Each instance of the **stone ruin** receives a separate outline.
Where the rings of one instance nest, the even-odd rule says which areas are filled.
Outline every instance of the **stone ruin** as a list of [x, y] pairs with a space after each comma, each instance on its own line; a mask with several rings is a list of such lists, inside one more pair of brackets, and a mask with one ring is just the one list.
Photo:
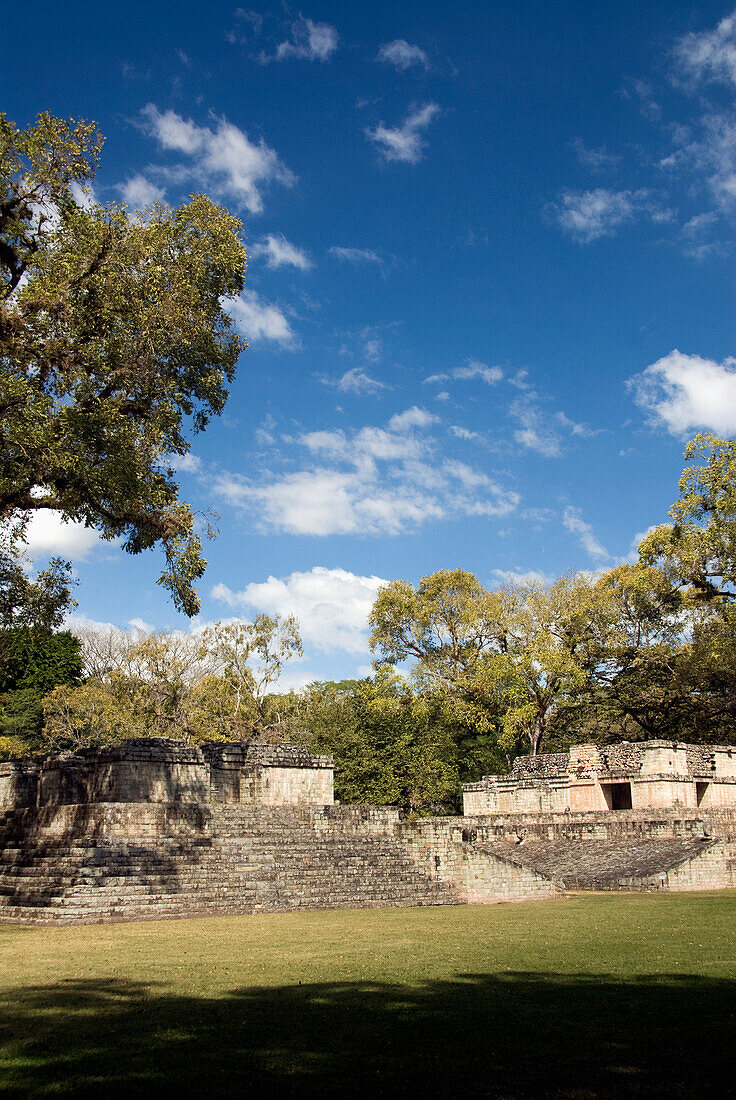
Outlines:
[[464, 787], [464, 816], [403, 821], [394, 807], [335, 805], [332, 758], [313, 755], [298, 746], [251, 741], [193, 746], [177, 740], [141, 739], [111, 747], [29, 761], [0, 762], [0, 921], [54, 923], [97, 922], [304, 909], [480, 903], [558, 897], [567, 889], [691, 889], [736, 886], [736, 748], [700, 748], [665, 742], [610, 747], [577, 746], [568, 753], [517, 759], [510, 775], [489, 777]]
[[569, 752], [515, 758], [511, 774], [487, 776], [477, 783], [465, 784], [463, 788], [464, 814], [519, 813], [558, 811], [652, 810], [675, 808], [708, 810], [736, 806], [736, 749], [732, 746], [700, 746], [661, 740], [639, 743], [624, 742], [605, 747], [588, 744], [573, 746]]

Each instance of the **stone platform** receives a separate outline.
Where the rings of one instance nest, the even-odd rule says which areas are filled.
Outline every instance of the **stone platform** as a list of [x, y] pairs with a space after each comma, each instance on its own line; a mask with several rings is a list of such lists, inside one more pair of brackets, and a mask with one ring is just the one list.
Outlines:
[[694, 807], [482, 813], [404, 821], [393, 807], [334, 805], [332, 794], [332, 760], [293, 746], [253, 742], [189, 746], [177, 741], [141, 740], [113, 748], [51, 758], [0, 764], [0, 922], [88, 923], [311, 909], [487, 903], [561, 897], [565, 889], [691, 890], [736, 886], [736, 807]]
[[66, 805], [52, 812], [19, 811], [6, 813], [0, 824], [0, 922], [85, 923], [308, 909], [436, 905], [519, 900], [560, 895], [559, 887], [530, 869], [517, 868], [502, 856], [484, 854], [458, 839], [446, 839], [430, 853], [417, 833], [416, 845], [399, 826], [398, 812], [388, 807], [289, 807], [201, 804], [183, 808], [168, 804], [140, 808], [126, 804], [105, 803], [92, 806]]

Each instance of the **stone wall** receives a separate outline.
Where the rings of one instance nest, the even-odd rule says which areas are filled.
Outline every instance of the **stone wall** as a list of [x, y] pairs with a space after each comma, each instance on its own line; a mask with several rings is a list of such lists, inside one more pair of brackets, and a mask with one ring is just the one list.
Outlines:
[[18, 760], [0, 762], [0, 810], [34, 805], [36, 801], [39, 767], [37, 763]]
[[489, 852], [477, 844], [477, 839], [462, 818], [435, 818], [397, 825], [396, 834], [426, 874], [452, 885], [468, 903], [485, 904], [501, 901], [520, 901], [561, 896], [561, 890], [556, 883], [515, 862], [509, 856], [512, 849]]
[[568, 809], [573, 812], [616, 811], [629, 807], [642, 810], [679, 806], [692, 809], [699, 807], [736, 806], [736, 746], [695, 746], [660, 740], [640, 743], [624, 742], [610, 746], [587, 744], [572, 746], [569, 752], [517, 758], [509, 775], [485, 776], [480, 782], [463, 785], [463, 806], [465, 814], [551, 812]]
[[[295, 746], [248, 743], [189, 746], [179, 742], [148, 740], [108, 749], [53, 758], [35, 765], [18, 762], [0, 766], [0, 786], [7, 807], [0, 814], [0, 920], [55, 922], [103, 921], [318, 908], [485, 903], [559, 897], [563, 889], [700, 889], [736, 885], [736, 807], [706, 805], [648, 809], [574, 811], [556, 804], [566, 780], [560, 753], [546, 761], [522, 762], [512, 776], [496, 777], [490, 787], [498, 802], [514, 799], [515, 813], [503, 807], [471, 815], [403, 822], [396, 808], [332, 804], [332, 761]], [[593, 784], [594, 769], [606, 766], [609, 777], [632, 774], [633, 751], [626, 746], [604, 760], [594, 745], [574, 756], [580, 787]], [[720, 764], [713, 753], [685, 752], [687, 767], [705, 778], [696, 781], [717, 790], [710, 777], [734, 759], [724, 748]], [[680, 748], [664, 743], [641, 782], [669, 782], [655, 768], [682, 764]]]
[[485, 903], [560, 895], [556, 885], [503, 857], [482, 852], [443, 822], [400, 823], [395, 808], [370, 806], [278, 807], [225, 804], [195, 805], [81, 804], [12, 812], [0, 826], [0, 920], [61, 923], [124, 920], [297, 909]]
[[[472, 901], [474, 881], [480, 884], [486, 898], [492, 896], [493, 883], [507, 881], [506, 889], [513, 898], [550, 896], [550, 889], [685, 890], [736, 887], [736, 810], [730, 809], [706, 815], [675, 811], [629, 812], [613, 815], [603, 812], [482, 816], [432, 819], [415, 823], [413, 827], [401, 826], [399, 831], [420, 829], [426, 859], [439, 857], [453, 868], [454, 878]], [[506, 876], [497, 873], [498, 861], [506, 865]], [[451, 854], [445, 853], [448, 841]]]
[[333, 758], [316, 756], [299, 746], [266, 744], [258, 741], [231, 743], [207, 743], [199, 747], [168, 739], [137, 739], [116, 746], [57, 755], [31, 766], [17, 761], [0, 765], [0, 809], [96, 803], [157, 803], [196, 804], [214, 802], [234, 802], [279, 805], [332, 804], [333, 800]]
[[501, 839], [515, 845], [534, 838], [557, 841], [588, 840], [608, 841], [622, 844], [634, 840], [650, 840], [668, 838], [719, 837], [736, 841], [736, 808], [730, 807], [706, 812], [684, 809], [653, 809], [645, 812], [634, 810], [620, 811], [614, 814], [604, 811], [592, 811], [573, 813], [569, 811], [550, 813], [467, 815], [461, 818], [433, 819], [447, 821], [472, 836], [472, 840], [490, 840]]

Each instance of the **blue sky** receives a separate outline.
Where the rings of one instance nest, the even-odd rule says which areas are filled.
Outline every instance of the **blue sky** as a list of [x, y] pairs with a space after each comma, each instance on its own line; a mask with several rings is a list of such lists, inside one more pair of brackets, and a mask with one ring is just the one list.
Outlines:
[[[181, 473], [182, 496], [194, 507], [219, 513], [220, 538], [207, 545], [201, 620], [295, 611], [302, 622], [306, 653], [284, 683], [350, 675], [370, 665], [364, 618], [381, 581], [463, 566], [491, 587], [516, 577], [611, 567], [630, 556], [638, 535], [666, 517], [682, 467], [683, 443], [701, 428], [736, 436], [736, 334], [734, 330], [734, 214], [736, 210], [736, 15], [731, 3], [502, 1], [497, 3], [368, 5], [321, 4], [240, 9], [220, 3], [40, 4], [31, 20], [16, 6], [4, 13], [3, 110], [21, 126], [42, 110], [96, 120], [107, 138], [94, 195], [137, 208], [159, 197], [175, 204], [201, 189], [240, 215], [250, 255], [246, 292], [230, 308], [248, 341], [225, 414], [196, 439]], [[96, 622], [186, 627], [155, 583], [162, 564], [156, 553], [132, 559], [90, 533], [42, 515], [32, 523], [29, 548], [38, 562], [56, 552], [72, 557], [79, 577], [79, 615]]]

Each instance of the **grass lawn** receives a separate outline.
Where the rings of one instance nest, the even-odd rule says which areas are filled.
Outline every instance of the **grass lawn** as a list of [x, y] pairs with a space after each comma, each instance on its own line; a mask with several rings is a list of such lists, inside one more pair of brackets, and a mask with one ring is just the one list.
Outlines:
[[4, 1096], [178, 1096], [286, 1094], [528, 1097], [685, 1096], [736, 1095], [736, 891], [677, 895], [575, 895], [565, 900], [496, 906], [324, 912], [50, 929], [0, 926], [0, 1093]]

